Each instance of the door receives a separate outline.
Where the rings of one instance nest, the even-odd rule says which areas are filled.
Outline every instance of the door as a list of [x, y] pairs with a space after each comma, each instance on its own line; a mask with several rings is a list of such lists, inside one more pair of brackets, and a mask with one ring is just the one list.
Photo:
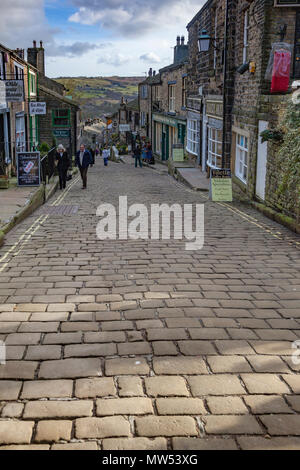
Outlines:
[[256, 196], [264, 201], [265, 199], [265, 187], [266, 177], [267, 155], [267, 142], [262, 143], [261, 138], [259, 134], [268, 128], [268, 121], [259, 121], [258, 132], [258, 146], [257, 159], [256, 182]]

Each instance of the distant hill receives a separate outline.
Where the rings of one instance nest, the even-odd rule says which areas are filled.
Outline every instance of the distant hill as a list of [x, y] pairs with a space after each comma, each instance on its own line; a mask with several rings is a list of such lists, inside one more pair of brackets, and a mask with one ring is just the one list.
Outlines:
[[138, 94], [138, 84], [146, 78], [144, 77], [119, 77], [115, 76], [113, 77], [61, 77], [54, 79], [58, 82], [62, 84], [66, 87], [67, 91], [66, 95], [69, 96], [80, 105], [82, 112], [82, 117], [84, 120], [88, 118], [101, 118], [106, 114], [114, 112], [117, 108], [121, 100], [122, 96], [129, 101], [135, 99]]

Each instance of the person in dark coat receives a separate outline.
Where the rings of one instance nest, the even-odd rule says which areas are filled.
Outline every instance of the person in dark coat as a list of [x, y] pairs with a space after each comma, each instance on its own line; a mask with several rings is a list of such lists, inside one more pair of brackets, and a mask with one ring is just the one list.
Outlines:
[[67, 152], [61, 143], [57, 148], [56, 154], [55, 157], [55, 161], [57, 162], [57, 166], [59, 177], [60, 190], [66, 188], [67, 174], [70, 163], [69, 157]]
[[86, 149], [84, 144], [80, 144], [80, 149], [76, 154], [75, 161], [75, 165], [79, 168], [81, 175], [83, 185], [82, 189], [86, 189], [87, 185], [87, 174], [89, 165], [92, 163], [92, 158], [90, 152]]
[[139, 166], [142, 167], [143, 165], [142, 166], [141, 155], [141, 149], [140, 145], [137, 145], [134, 151], [135, 163], [135, 168], [137, 167], [137, 163], [139, 162]]
[[89, 147], [88, 150], [90, 152], [92, 160], [91, 164], [91, 168], [95, 163], [95, 150], [92, 149], [92, 147]]

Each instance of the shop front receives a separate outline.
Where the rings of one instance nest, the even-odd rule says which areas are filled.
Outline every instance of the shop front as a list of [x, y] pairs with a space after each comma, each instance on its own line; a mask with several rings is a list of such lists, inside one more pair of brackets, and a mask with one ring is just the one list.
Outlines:
[[207, 98], [205, 101], [203, 113], [203, 122], [202, 145], [202, 150], [206, 164], [209, 169], [217, 169], [222, 168], [222, 152], [223, 130], [223, 101], [221, 97], [215, 97], [213, 98]]
[[180, 143], [184, 145], [185, 141], [186, 131], [186, 122], [185, 120], [158, 114], [153, 114], [153, 129], [154, 135], [152, 139], [154, 146], [154, 152], [161, 160], [165, 161], [172, 158], [172, 150], [174, 145], [180, 144]]

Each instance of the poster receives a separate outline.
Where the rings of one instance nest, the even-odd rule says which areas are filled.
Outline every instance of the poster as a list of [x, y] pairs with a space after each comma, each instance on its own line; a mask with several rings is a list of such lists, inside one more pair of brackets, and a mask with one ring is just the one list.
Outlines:
[[219, 202], [232, 202], [233, 198], [232, 197], [232, 186], [231, 171], [227, 169], [211, 169], [210, 190], [210, 197], [212, 201]]
[[174, 144], [172, 150], [173, 161], [178, 162], [183, 162], [184, 160], [184, 150], [183, 145], [179, 144]]
[[40, 186], [40, 152], [18, 152], [17, 155], [17, 182], [18, 186]]
[[24, 100], [24, 91], [23, 80], [5, 80], [6, 94], [6, 101], [9, 102], [23, 102]]

